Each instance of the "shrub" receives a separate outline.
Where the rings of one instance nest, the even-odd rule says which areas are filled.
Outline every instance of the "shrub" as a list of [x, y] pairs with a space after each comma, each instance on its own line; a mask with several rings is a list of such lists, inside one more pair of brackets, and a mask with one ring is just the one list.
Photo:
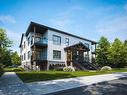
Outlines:
[[3, 67], [2, 63], [1, 65], [0, 63], [0, 78], [4, 72]]
[[4, 68], [4, 71], [9, 72], [13, 72], [24, 71], [24, 69], [22, 68]]
[[65, 68], [64, 66], [63, 71], [68, 72], [74, 72], [75, 71], [74, 67], [70, 66], [66, 67]]
[[113, 69], [109, 66], [103, 66], [101, 69], [101, 71], [109, 71]]

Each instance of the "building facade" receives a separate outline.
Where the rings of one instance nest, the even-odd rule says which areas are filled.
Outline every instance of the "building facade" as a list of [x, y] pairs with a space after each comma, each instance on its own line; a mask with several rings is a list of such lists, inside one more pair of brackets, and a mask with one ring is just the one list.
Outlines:
[[59, 69], [61, 69], [66, 66], [72, 66], [76, 68], [77, 69], [85, 69], [96, 68], [94, 65], [95, 59], [96, 53], [95, 55], [96, 49], [96, 44], [98, 44], [94, 41], [84, 38], [62, 31], [46, 26], [33, 22], [31, 22], [26, 32], [27, 33], [22, 34], [20, 45], [21, 61], [22, 67], [29, 69], [40, 70]]

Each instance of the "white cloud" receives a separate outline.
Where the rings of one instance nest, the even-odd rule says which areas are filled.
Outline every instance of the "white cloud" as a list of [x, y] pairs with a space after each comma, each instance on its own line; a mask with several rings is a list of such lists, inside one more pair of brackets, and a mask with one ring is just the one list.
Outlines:
[[10, 23], [15, 24], [16, 22], [15, 18], [9, 15], [0, 15], [0, 22], [5, 23]]
[[109, 20], [99, 24], [96, 26], [96, 31], [101, 35], [108, 37], [111, 41], [115, 39], [116, 38], [121, 38], [119, 39], [123, 40], [127, 39], [127, 16], [122, 16], [124, 17], [120, 17], [109, 19]]

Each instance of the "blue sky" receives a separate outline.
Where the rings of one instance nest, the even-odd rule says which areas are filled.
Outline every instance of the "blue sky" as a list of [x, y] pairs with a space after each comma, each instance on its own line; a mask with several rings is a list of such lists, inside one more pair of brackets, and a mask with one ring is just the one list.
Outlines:
[[0, 26], [1, 28], [5, 28], [10, 39], [14, 41], [14, 45], [11, 49], [15, 50], [19, 52], [19, 47], [18, 47], [20, 42], [21, 34], [26, 32], [26, 30], [30, 22], [31, 21], [32, 21], [52, 27], [77, 35], [93, 40], [98, 41], [101, 36], [105, 36], [110, 40], [108, 41], [113, 41], [116, 37], [122, 40], [122, 41], [126, 39], [127, 39], [127, 0], [0, 0]]

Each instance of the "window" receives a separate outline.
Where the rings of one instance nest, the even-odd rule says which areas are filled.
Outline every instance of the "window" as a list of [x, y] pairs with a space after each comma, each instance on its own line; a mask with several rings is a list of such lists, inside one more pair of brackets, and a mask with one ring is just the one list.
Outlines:
[[23, 62], [23, 55], [21, 55], [21, 59]]
[[35, 42], [37, 42], [41, 41], [41, 37], [36, 37], [35, 40]]
[[24, 49], [25, 47], [25, 40], [24, 42]]
[[84, 43], [84, 45], [88, 48], [89, 48], [89, 44], [88, 43]]
[[65, 41], [65, 45], [68, 46], [69, 44], [69, 38], [66, 38]]
[[31, 44], [32, 46], [33, 42], [34, 37], [32, 37], [31, 40]]
[[28, 39], [28, 47], [30, 43], [30, 36]]
[[41, 60], [41, 51], [36, 51], [36, 56], [38, 60]]
[[61, 51], [55, 50], [53, 50], [53, 59], [61, 59]]
[[53, 44], [56, 45], [61, 45], [61, 37], [59, 36], [53, 35]]
[[24, 60], [26, 60], [26, 56], [24, 52]]
[[30, 51], [28, 51], [28, 59], [30, 59]]
[[23, 50], [23, 45], [21, 45], [21, 53]]

